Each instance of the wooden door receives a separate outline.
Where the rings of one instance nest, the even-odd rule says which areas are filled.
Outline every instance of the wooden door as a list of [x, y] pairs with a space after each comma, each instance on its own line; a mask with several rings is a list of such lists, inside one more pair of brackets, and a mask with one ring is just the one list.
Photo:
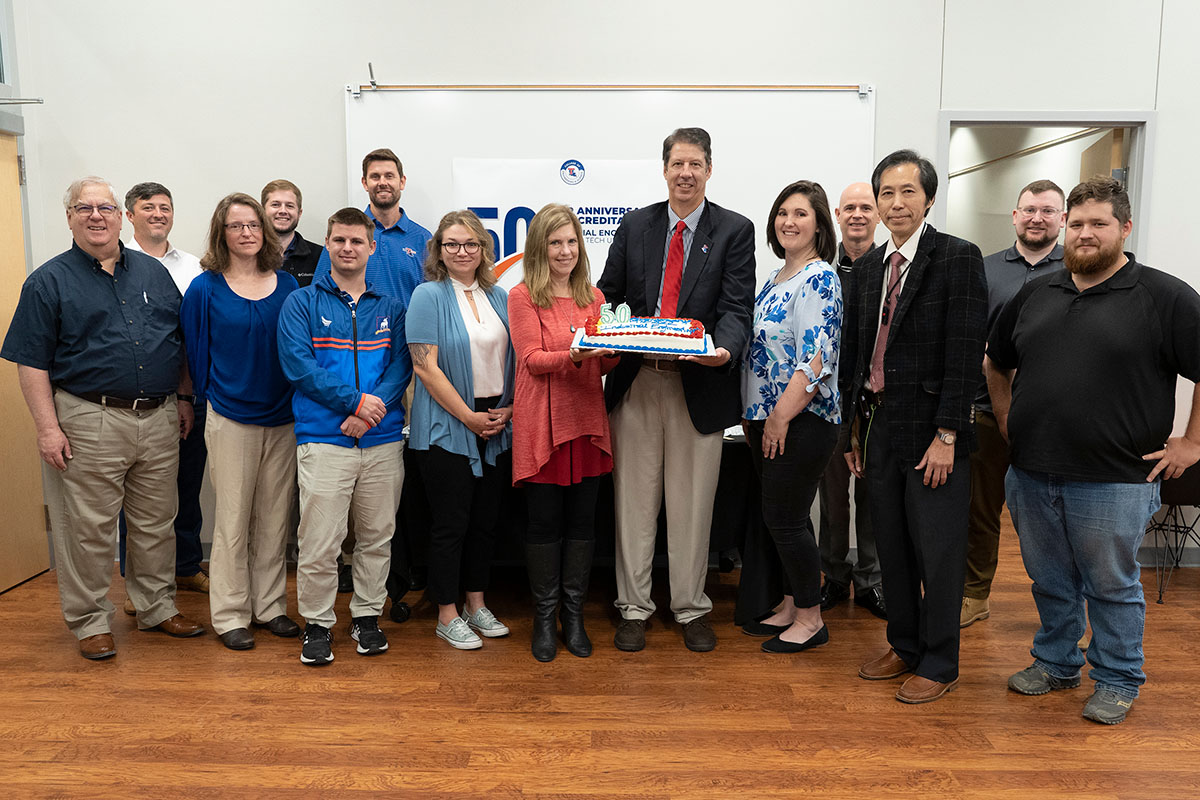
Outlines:
[[[3, 591], [48, 569], [49, 554], [40, 462], [33, 423], [18, 386], [16, 364], [0, 358], [0, 497], [0, 587]], [[17, 141], [15, 136], [0, 133], [0, 341], [6, 336], [26, 273]]]

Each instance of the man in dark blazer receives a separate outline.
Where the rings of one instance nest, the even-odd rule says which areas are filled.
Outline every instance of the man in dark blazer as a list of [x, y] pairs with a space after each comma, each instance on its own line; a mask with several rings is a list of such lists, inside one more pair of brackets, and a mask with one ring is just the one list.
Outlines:
[[753, 225], [748, 219], [705, 200], [705, 186], [712, 173], [710, 136], [701, 128], [680, 128], [664, 140], [663, 157], [669, 200], [627, 213], [615, 235], [599, 287], [613, 307], [626, 302], [635, 316], [686, 317], [700, 321], [714, 341], [715, 353], [675, 360], [627, 353], [606, 381], [606, 402], [611, 415], [616, 503], [616, 549], [617, 605], [623, 618], [613, 641], [619, 650], [635, 651], [643, 649], [645, 624], [656, 609], [651, 599], [651, 570], [661, 498], [666, 497], [671, 605], [689, 650], [712, 651], [717, 641], [706, 616], [713, 606], [705, 591], [712, 510], [720, 462], [723, 431], [741, 418], [739, 361], [749, 335], [755, 276]]
[[887, 635], [891, 650], [860, 667], [859, 676], [870, 681], [888, 679], [912, 672], [895, 697], [906, 703], [930, 703], [954, 688], [958, 681], [959, 619], [963, 584], [969, 500], [969, 452], [974, 447], [973, 406], [986, 337], [986, 284], [981, 254], [975, 244], [938, 232], [924, 219], [936, 196], [937, 176], [932, 163], [910, 150], [900, 150], [882, 159], [871, 179], [881, 219], [891, 233], [889, 241], [864, 255], [848, 302], [843, 336], [842, 387], [848, 424], [857, 417], [846, 458], [853, 473], [868, 480], [888, 618]]

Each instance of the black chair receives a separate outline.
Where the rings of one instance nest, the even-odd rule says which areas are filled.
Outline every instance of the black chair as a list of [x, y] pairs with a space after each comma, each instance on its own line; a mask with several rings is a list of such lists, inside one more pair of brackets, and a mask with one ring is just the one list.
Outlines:
[[1160, 493], [1164, 511], [1156, 518], [1151, 518], [1145, 533], [1154, 537], [1156, 583], [1158, 594], [1157, 604], [1163, 604], [1163, 597], [1174, 569], [1180, 566], [1184, 550], [1189, 541], [1200, 547], [1200, 533], [1196, 530], [1200, 522], [1200, 466], [1187, 469], [1179, 478], [1162, 481]]

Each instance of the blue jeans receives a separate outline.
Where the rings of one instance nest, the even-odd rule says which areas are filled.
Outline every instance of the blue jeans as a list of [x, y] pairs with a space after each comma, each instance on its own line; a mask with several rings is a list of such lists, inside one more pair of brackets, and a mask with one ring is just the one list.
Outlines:
[[1084, 599], [1094, 633], [1086, 657], [1092, 668], [1088, 675], [1097, 685], [1133, 699], [1144, 682], [1142, 642], [1146, 615], [1137, 554], [1148, 520], [1160, 506], [1159, 483], [1100, 483], [1069, 480], [1058, 476], [1024, 471], [1012, 466], [1005, 480], [1006, 500], [1019, 537], [1023, 563], [1033, 582], [1032, 591], [1041, 621], [1031, 652], [1037, 665], [1056, 678], [1070, 678], [1077, 675], [1085, 660], [1077, 644], [1085, 630]]

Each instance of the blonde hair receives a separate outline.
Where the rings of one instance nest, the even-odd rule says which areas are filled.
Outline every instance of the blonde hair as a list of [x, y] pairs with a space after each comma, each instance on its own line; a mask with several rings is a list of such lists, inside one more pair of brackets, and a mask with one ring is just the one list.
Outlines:
[[571, 225], [578, 242], [578, 260], [569, 278], [570, 295], [578, 307], [585, 308], [595, 300], [590, 277], [589, 262], [584, 244], [583, 232], [578, 219], [571, 209], [564, 205], [551, 203], [540, 209], [530, 223], [525, 242], [523, 261], [523, 283], [527, 286], [532, 302], [540, 308], [550, 308], [553, 302], [548, 252], [548, 244], [551, 234], [565, 225]]
[[426, 279], [432, 281], [441, 281], [449, 278], [449, 271], [442, 258], [442, 242], [446, 230], [455, 225], [465, 226], [480, 243], [480, 263], [475, 272], [475, 278], [480, 288], [486, 290], [495, 285], [497, 280], [494, 274], [495, 258], [495, 248], [492, 238], [475, 213], [469, 210], [450, 211], [443, 216], [433, 236], [429, 241], [424, 269]]

